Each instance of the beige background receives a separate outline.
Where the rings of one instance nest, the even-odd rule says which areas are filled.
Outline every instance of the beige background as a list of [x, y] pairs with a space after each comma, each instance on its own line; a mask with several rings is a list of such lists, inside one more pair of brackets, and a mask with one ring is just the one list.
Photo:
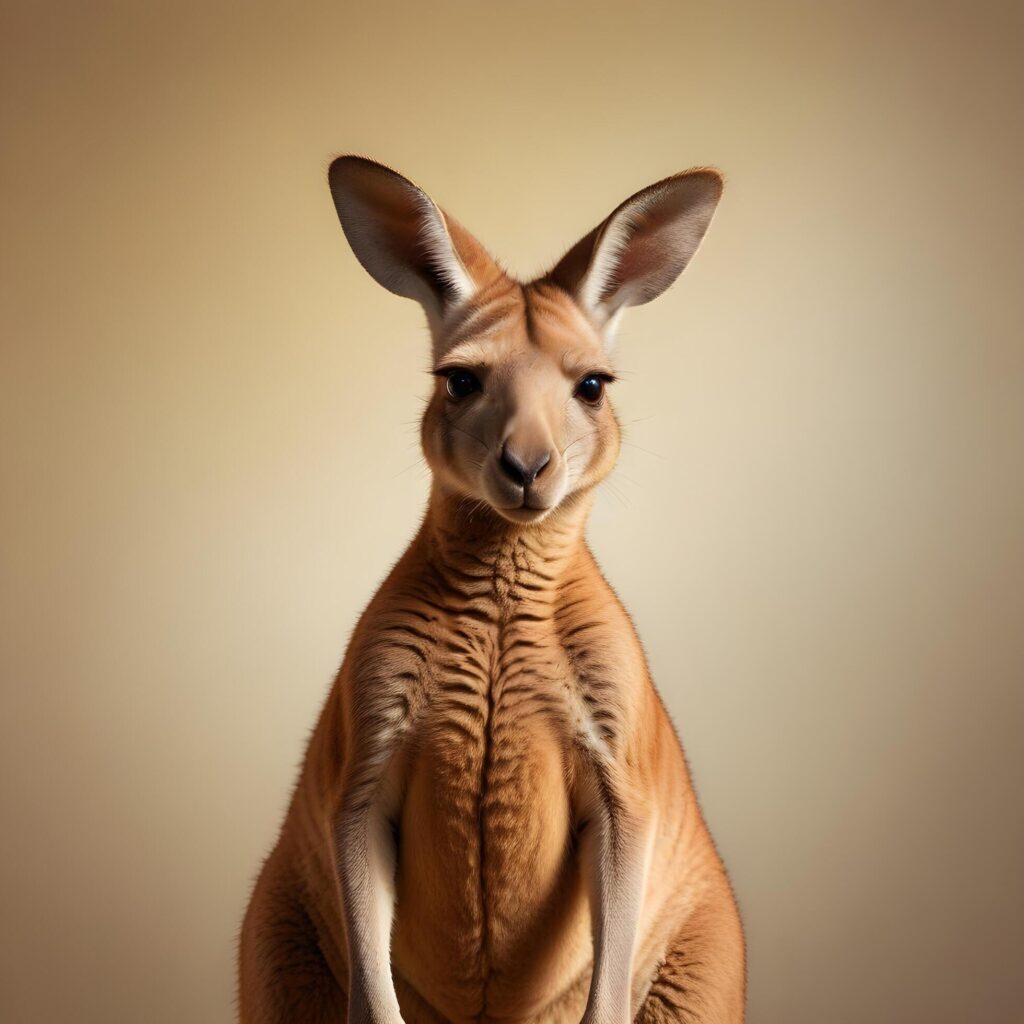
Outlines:
[[1021, 15], [993, 4], [536, 4], [126, 3], [7, 3], [2, 35], [3, 465], [3, 681], [0, 1016], [6, 1022], [221, 1022], [233, 1017], [233, 942], [252, 878], [272, 842], [306, 738], [358, 612], [415, 528], [427, 486], [414, 434], [428, 353], [417, 307], [380, 291], [346, 249], [323, 179], [329, 156], [346, 149], [377, 156], [419, 180], [517, 271], [535, 273], [634, 189], [690, 164], [717, 163], [731, 182], [708, 241], [681, 284], [625, 323], [615, 396], [631, 442], [593, 517], [592, 544], [635, 617], [690, 758], [709, 819], [733, 876], [749, 929], [751, 1022], [1007, 1022], [1020, 1019], [1022, 954], [1024, 590], [1024, 368], [1022, 281]]

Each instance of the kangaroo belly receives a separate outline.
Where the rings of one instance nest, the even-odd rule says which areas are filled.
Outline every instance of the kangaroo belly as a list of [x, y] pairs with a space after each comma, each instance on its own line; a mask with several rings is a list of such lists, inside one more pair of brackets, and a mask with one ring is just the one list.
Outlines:
[[400, 831], [394, 958], [397, 969], [433, 1007], [452, 1020], [478, 1016], [529, 1017], [557, 998], [586, 967], [590, 954], [587, 911], [572, 834], [569, 789], [557, 723], [546, 713], [544, 700], [531, 700], [529, 686], [486, 689], [479, 701], [470, 701], [468, 691], [440, 701], [414, 742]]

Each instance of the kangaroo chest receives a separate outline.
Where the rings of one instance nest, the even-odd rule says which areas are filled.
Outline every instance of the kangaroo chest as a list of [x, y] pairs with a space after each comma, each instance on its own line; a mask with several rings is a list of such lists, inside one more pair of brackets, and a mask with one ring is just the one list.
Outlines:
[[438, 630], [423, 670], [424, 701], [411, 740], [400, 826], [395, 957], [416, 987], [442, 988], [449, 1013], [470, 1015], [499, 1008], [506, 997], [520, 1006], [524, 992], [536, 987], [538, 1001], [551, 998], [550, 986], [565, 982], [565, 957], [585, 968], [589, 943], [575, 847], [572, 806], [573, 739], [585, 711], [580, 694], [580, 680], [551, 605], [527, 595], [508, 602], [478, 600], [451, 617]]

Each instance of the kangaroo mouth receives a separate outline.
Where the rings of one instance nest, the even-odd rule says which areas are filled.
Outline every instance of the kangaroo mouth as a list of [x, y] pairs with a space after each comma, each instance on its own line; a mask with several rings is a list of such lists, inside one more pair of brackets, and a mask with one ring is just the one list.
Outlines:
[[554, 506], [536, 506], [525, 503], [518, 506], [506, 507], [494, 506], [495, 510], [503, 517], [517, 523], [527, 523], [539, 521], [552, 511]]

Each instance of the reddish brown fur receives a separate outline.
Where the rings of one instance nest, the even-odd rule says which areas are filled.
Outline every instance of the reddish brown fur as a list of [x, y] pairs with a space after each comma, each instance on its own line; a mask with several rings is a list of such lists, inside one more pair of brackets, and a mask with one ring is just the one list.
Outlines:
[[[447, 322], [439, 359], [469, 342], [478, 346], [495, 403], [488, 413], [451, 405], [441, 378], [424, 417], [423, 445], [436, 478], [426, 518], [415, 539], [368, 606], [356, 630], [311, 742], [277, 846], [264, 866], [243, 925], [240, 962], [240, 1018], [246, 1023], [346, 1021], [349, 948], [340, 908], [336, 846], [353, 791], [379, 793], [396, 840], [395, 911], [391, 958], [398, 999], [405, 1022], [497, 1020], [576, 1023], [585, 1012], [593, 958], [589, 891], [598, 853], [592, 833], [611, 821], [611, 851], [635, 849], [642, 855], [642, 896], [632, 962], [630, 1014], [638, 1021], [739, 1022], [743, 1019], [744, 957], [740, 925], [730, 887], [699, 810], [678, 739], [654, 687], [630, 619], [598, 568], [583, 537], [593, 487], [614, 465], [619, 431], [607, 398], [597, 409], [578, 409], [565, 400], [567, 378], [609, 361], [599, 331], [560, 286], [547, 279], [522, 286], [487, 266], [473, 275], [482, 285], [470, 312]], [[550, 512], [526, 522], [512, 521], [475, 497], [471, 477], [510, 422], [518, 444], [554, 444], [569, 485]], [[474, 243], [455, 234], [460, 250]]]

